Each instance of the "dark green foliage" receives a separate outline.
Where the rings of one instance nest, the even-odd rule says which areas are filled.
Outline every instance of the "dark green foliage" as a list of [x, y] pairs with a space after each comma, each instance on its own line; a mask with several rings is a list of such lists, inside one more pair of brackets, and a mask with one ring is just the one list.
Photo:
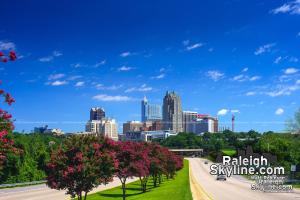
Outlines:
[[52, 135], [42, 134], [24, 134], [14, 133], [9, 136], [14, 140], [15, 146], [21, 152], [17, 154], [13, 153], [9, 153], [7, 156], [7, 161], [4, 166], [0, 173], [0, 184], [7, 183], [28, 182], [32, 181], [36, 181], [45, 179], [45, 163], [49, 160], [50, 156], [51, 149], [55, 149], [60, 144], [63, 139], [62, 137], [57, 137]]
[[[244, 132], [236, 133], [226, 129], [223, 133], [205, 133], [200, 136], [198, 136], [192, 133], [181, 133], [176, 136], [170, 137], [165, 140], [160, 142], [163, 146], [171, 148], [203, 148], [207, 156], [214, 159], [216, 158], [218, 154], [222, 154], [222, 151], [230, 149], [232, 151], [240, 149], [244, 149], [249, 146], [257, 153], [270, 153], [277, 157], [277, 161], [274, 165], [282, 166], [285, 168], [286, 174], [289, 174], [291, 165], [295, 165], [300, 166], [300, 134], [280, 133], [275, 133], [270, 131], [262, 134], [252, 130], [248, 132]], [[296, 177], [300, 177], [300, 172], [296, 172]]]
[[179, 133], [178, 135], [174, 137], [170, 137], [165, 140], [161, 141], [161, 144], [170, 148], [178, 149], [183, 148], [199, 148], [203, 146], [203, 142], [201, 137], [194, 135], [196, 134], [190, 133]]

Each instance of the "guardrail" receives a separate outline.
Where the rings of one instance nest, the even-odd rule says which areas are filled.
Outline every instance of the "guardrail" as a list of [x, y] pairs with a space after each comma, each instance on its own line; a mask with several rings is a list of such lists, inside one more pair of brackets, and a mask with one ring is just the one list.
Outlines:
[[44, 180], [41, 181], [37, 181], [27, 182], [18, 183], [8, 184], [1, 184], [0, 187], [1, 188], [14, 187], [26, 185], [33, 185], [45, 183], [47, 182]]

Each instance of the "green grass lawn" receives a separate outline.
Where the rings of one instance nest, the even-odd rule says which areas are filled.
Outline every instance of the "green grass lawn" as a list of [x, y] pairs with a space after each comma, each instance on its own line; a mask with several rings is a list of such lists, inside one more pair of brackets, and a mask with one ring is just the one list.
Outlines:
[[236, 150], [232, 149], [222, 149], [223, 154], [224, 154], [228, 156], [232, 156], [236, 154]]
[[[128, 184], [127, 183], [127, 188], [126, 192], [128, 200], [159, 200], [164, 199], [169, 200], [192, 200], [192, 197], [190, 189], [189, 178], [189, 165], [187, 160], [184, 160], [184, 168], [177, 172], [175, 179], [171, 179], [169, 180], [165, 179], [160, 185], [155, 188], [154, 189], [152, 181], [150, 178], [147, 188], [148, 189], [146, 193], [141, 193], [140, 188], [140, 182], [138, 181]], [[88, 200], [113, 200], [111, 199], [117, 200], [122, 199], [122, 191], [121, 187], [117, 187], [111, 189], [100, 192], [94, 194], [88, 195]]]
[[296, 188], [300, 188], [300, 184], [294, 184], [293, 187]]

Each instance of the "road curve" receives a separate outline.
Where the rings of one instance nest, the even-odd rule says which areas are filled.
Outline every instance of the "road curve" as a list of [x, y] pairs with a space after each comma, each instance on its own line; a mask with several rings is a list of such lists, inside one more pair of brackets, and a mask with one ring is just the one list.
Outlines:
[[[63, 190], [60, 191], [48, 188], [45, 184], [41, 184], [41, 185], [28, 186], [24, 187], [8, 188], [4, 189], [0, 189], [0, 200], [16, 200], [20, 199], [25, 200], [63, 200], [70, 199], [70, 196], [65, 194], [65, 191]], [[96, 188], [92, 191], [89, 194], [101, 191], [115, 187], [121, 185], [119, 179], [115, 178], [113, 181], [106, 185], [102, 185]], [[128, 183], [133, 181], [138, 179], [128, 179]], [[120, 192], [121, 194], [121, 189]]]
[[[300, 191], [298, 190], [291, 193], [271, 193], [256, 191], [251, 190], [251, 182], [240, 176], [234, 176], [227, 179], [227, 181], [217, 181], [215, 176], [210, 175], [210, 170], [209, 168], [212, 163], [204, 164], [205, 159], [195, 158], [188, 158], [190, 166], [190, 172], [191, 176], [195, 178], [194, 182], [197, 182], [202, 189], [205, 190], [206, 195], [209, 199], [220, 200], [300, 200]], [[204, 198], [198, 197], [198, 198], [194, 196], [194, 200], [202, 199]]]

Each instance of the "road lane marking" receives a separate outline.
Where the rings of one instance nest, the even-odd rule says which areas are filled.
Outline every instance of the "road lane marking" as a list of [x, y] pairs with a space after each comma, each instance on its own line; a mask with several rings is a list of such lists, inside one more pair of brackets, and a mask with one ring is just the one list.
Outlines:
[[193, 195], [193, 199], [196, 200], [213, 200], [213, 199], [209, 193], [204, 190], [204, 189], [198, 181], [197, 181], [192, 173], [191, 166], [191, 164], [189, 164], [189, 172], [190, 182], [191, 190]]

